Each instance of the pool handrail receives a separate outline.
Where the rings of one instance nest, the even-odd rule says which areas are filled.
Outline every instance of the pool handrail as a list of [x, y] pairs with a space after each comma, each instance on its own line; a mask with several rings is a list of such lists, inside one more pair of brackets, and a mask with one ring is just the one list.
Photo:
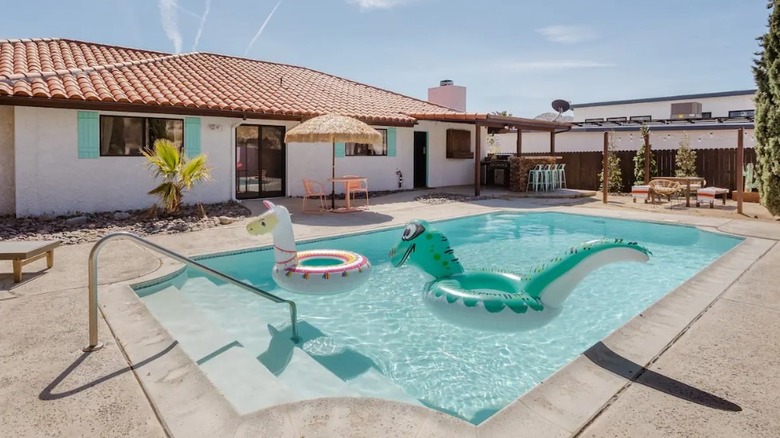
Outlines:
[[226, 282], [255, 294], [276, 303], [284, 303], [289, 306], [292, 332], [292, 341], [297, 344], [300, 340], [297, 325], [297, 307], [295, 301], [284, 299], [254, 286], [245, 283], [187, 257], [174, 252], [131, 233], [122, 231], [109, 234], [103, 237], [95, 244], [90, 252], [88, 266], [89, 271], [88, 288], [89, 298], [88, 302], [89, 320], [89, 343], [82, 351], [89, 352], [98, 350], [104, 346], [98, 340], [98, 255], [101, 248], [110, 240], [131, 240], [140, 245], [163, 254], [179, 262], [193, 267]]

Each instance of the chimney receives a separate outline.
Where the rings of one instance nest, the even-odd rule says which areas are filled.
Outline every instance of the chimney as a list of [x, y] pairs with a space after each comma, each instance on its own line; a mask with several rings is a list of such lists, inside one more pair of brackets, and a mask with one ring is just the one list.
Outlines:
[[465, 112], [466, 110], [466, 87], [456, 86], [452, 80], [440, 80], [440, 86], [431, 88], [428, 89], [428, 101], [435, 104], [447, 107], [458, 111]]

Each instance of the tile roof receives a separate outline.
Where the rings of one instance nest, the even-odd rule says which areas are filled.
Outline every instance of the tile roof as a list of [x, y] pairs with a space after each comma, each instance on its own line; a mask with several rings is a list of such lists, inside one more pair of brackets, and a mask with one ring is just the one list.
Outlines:
[[459, 112], [420, 100], [302, 67], [206, 53], [194, 53], [178, 55], [61, 39], [35, 39], [31, 40], [0, 40], [0, 99], [11, 97], [16, 99], [33, 98], [49, 100], [54, 107], [58, 101], [82, 102], [87, 101], [235, 112], [253, 116], [271, 115], [302, 118], [332, 112], [376, 122], [414, 123], [415, 118], [410, 115], [455, 114]]

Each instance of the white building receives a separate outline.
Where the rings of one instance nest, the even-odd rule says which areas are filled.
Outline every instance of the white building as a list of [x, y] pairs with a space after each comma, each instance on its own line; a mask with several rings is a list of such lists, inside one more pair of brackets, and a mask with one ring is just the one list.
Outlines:
[[[571, 105], [574, 115], [574, 125], [570, 131], [556, 134], [555, 152], [601, 151], [603, 147], [603, 132], [613, 130], [617, 150], [638, 150], [643, 142], [638, 131], [644, 122], [650, 127], [652, 148], [657, 149], [677, 149], [686, 133], [691, 147], [697, 149], [720, 148], [735, 148], [737, 141], [737, 128], [745, 128], [744, 147], [752, 148], [754, 143], [753, 130], [754, 100], [755, 90], [734, 91], [588, 103]], [[550, 152], [549, 136], [542, 133], [524, 133], [522, 140], [522, 152], [527, 153]], [[516, 133], [497, 135], [501, 152], [516, 152]]]
[[446, 102], [431, 103], [301, 67], [205, 53], [170, 54], [61, 39], [0, 40], [0, 213], [20, 216], [148, 208], [156, 200], [146, 193], [156, 185], [139, 152], [161, 137], [177, 143], [189, 157], [204, 152], [212, 169], [213, 181], [199, 185], [184, 201], [217, 202], [235, 199], [303, 195], [302, 177], [326, 183], [330, 176], [331, 145], [284, 143], [284, 133], [305, 119], [330, 112], [357, 117], [384, 133], [383, 145], [337, 144], [336, 174], [355, 174], [368, 176], [370, 191], [399, 189], [397, 170], [403, 173], [403, 189], [469, 184], [479, 181], [475, 164], [485, 155], [486, 129], [475, 126], [494, 127], [507, 125], [546, 131], [561, 129], [560, 123], [468, 113], [444, 105], [465, 100], [465, 89], [456, 88], [433, 91]]

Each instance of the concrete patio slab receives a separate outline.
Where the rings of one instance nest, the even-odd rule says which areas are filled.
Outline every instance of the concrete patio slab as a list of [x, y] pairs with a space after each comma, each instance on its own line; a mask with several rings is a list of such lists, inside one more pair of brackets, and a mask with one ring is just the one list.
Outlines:
[[[18, 437], [125, 436], [162, 437], [165, 433], [118, 346], [109, 335], [103, 338], [106, 345], [99, 355], [82, 353], [81, 349], [85, 344], [86, 294], [77, 289], [35, 295], [4, 301], [0, 305], [0, 417], [0, 436]], [[104, 333], [108, 333], [108, 327], [101, 318], [100, 325]]]
[[641, 436], [687, 437], [776, 437], [780, 435], [780, 381], [777, 377], [779, 370], [780, 345], [777, 341], [777, 335], [780, 331], [780, 311], [721, 299], [649, 369], [652, 373], [646, 372], [614, 401], [580, 436], [588, 437]]
[[[621, 400], [647, 385], [605, 370], [583, 355], [571, 366], [572, 374], [552, 378], [540, 387], [551, 392], [523, 398], [477, 427], [427, 408], [371, 399], [330, 399], [285, 405], [239, 417], [167, 333], [123, 284], [149, 280], [174, 271], [179, 266], [126, 242], [108, 244], [100, 258], [100, 283], [118, 285], [101, 288], [102, 306], [115, 333], [100, 319], [100, 338], [107, 347], [87, 357], [68, 374], [86, 342], [86, 260], [92, 245], [60, 247], [55, 268], [15, 286], [10, 284], [10, 271], [0, 266], [0, 321], [17, 321], [0, 329], [0, 423], [16, 436], [78, 435], [84, 430], [102, 436], [164, 436], [167, 431], [177, 436], [388, 436], [407, 430], [414, 436], [572, 436], [593, 417], [571, 395], [577, 387], [595, 395], [589, 408], [602, 413], [582, 432], [588, 436], [641, 436], [645, 435], [696, 436], [695, 427], [669, 420], [661, 421], [648, 413], [635, 421], [637, 399], [621, 405]], [[506, 209], [525, 211], [558, 211], [630, 219], [683, 223], [770, 239], [754, 239], [737, 247], [735, 260], [717, 261], [715, 281], [733, 284], [700, 319], [690, 323], [699, 313], [656, 306], [635, 319], [604, 341], [604, 346], [640, 365], [647, 356], [633, 347], [645, 343], [648, 351], [667, 345], [660, 339], [670, 336], [676, 341], [647, 367], [659, 374], [658, 365], [679, 367], [678, 381], [696, 387], [686, 376], [695, 376], [695, 366], [686, 369], [688, 357], [708, 362], [701, 389], [744, 407], [743, 428], [722, 430], [746, 432], [742, 436], [780, 435], [771, 413], [780, 411], [780, 401], [759, 391], [770, 372], [777, 373], [777, 336], [776, 293], [780, 272], [770, 268], [780, 263], [777, 247], [763, 255], [780, 237], [780, 224], [722, 216], [600, 207], [594, 199], [496, 199], [429, 206], [413, 200], [422, 193], [409, 191], [372, 200], [371, 213], [308, 215], [297, 214], [298, 199], [273, 200], [291, 208], [297, 239], [309, 239], [400, 225], [417, 217], [434, 220]], [[268, 245], [271, 237], [248, 237], [242, 223], [187, 234], [153, 236], [149, 240], [189, 256]], [[709, 286], [696, 280], [679, 299], [679, 306], [705, 306], [715, 298], [708, 294]], [[678, 399], [651, 389], [647, 399], [658, 416], [672, 416]], [[758, 343], [747, 340], [746, 327], [763, 330], [764, 351], [754, 359], [731, 342], [757, 349]], [[53, 400], [38, 397], [61, 374], [68, 375], [53, 391], [63, 388], [67, 395]], [[691, 425], [707, 422], [711, 413], [684, 406]], [[738, 402], [717, 390], [734, 373], [742, 373], [728, 390], [743, 397]], [[265, 210], [259, 201], [247, 204], [256, 214]], [[112, 412], [113, 422], [92, 419]], [[21, 410], [29, 413], [23, 421], [12, 417]], [[138, 370], [119, 372], [129, 367], [125, 354]], [[674, 333], [678, 326], [685, 330], [681, 338]], [[689, 318], [681, 327], [676, 324], [679, 319]], [[718, 354], [704, 355], [711, 347]], [[28, 363], [37, 374], [26, 372]], [[92, 381], [97, 383], [71, 393]], [[577, 377], [577, 363], [584, 371]], [[121, 339], [122, 352], [114, 339]], [[763, 385], [777, 393], [777, 387]]]

